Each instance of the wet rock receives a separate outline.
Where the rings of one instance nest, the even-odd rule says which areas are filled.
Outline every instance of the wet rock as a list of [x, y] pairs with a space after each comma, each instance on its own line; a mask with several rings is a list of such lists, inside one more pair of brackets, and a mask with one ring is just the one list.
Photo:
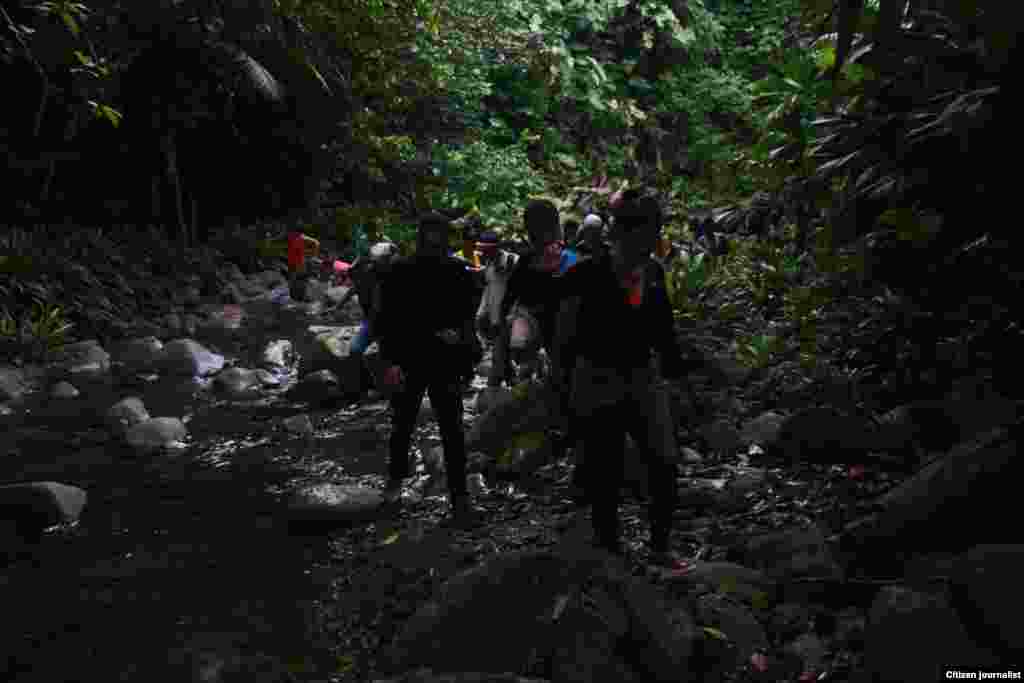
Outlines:
[[291, 433], [303, 436], [308, 436], [313, 434], [314, 429], [311, 421], [308, 415], [297, 415], [286, 418], [283, 422], [285, 429]]
[[0, 400], [6, 401], [11, 400], [17, 400], [21, 398], [28, 388], [28, 384], [25, 377], [25, 373], [19, 368], [8, 366], [2, 366], [0, 369]]
[[851, 463], [861, 461], [863, 457], [873, 446], [873, 427], [865, 419], [849, 415], [831, 407], [805, 409], [787, 418], [778, 433], [778, 438], [773, 450], [790, 461], [809, 461], [819, 463]]
[[748, 540], [739, 552], [737, 561], [742, 564], [762, 570], [771, 578], [781, 581], [792, 578], [809, 576], [820, 577], [841, 578], [842, 572], [832, 553], [822, 529], [816, 526], [799, 529], [793, 529], [761, 535]]
[[14, 520], [18, 527], [19, 531], [37, 534], [46, 528], [53, 525], [77, 520], [87, 501], [87, 492], [78, 487], [56, 482], [41, 482], [22, 483], [0, 486], [0, 518]]
[[1017, 435], [1020, 426], [1009, 429], [997, 429], [961, 444], [888, 492], [877, 501], [878, 512], [850, 526], [843, 535], [844, 550], [856, 556], [890, 555], [896, 550], [933, 550], [964, 551], [980, 542], [1018, 541], [1019, 533], [1009, 537], [999, 524], [992, 524], [992, 520], [1014, 519], [1017, 514], [1018, 484], [1024, 474], [1024, 460], [1018, 457], [1019, 447]]
[[66, 381], [60, 381], [51, 387], [50, 395], [52, 398], [59, 399], [68, 399], [75, 398], [80, 395], [79, 390], [73, 385]]
[[105, 351], [97, 340], [88, 340], [62, 346], [54, 354], [55, 371], [58, 376], [69, 377], [98, 375], [108, 372], [111, 366], [111, 359], [109, 354]]
[[867, 630], [864, 665], [874, 681], [882, 683], [899, 683], [937, 679], [937, 668], [944, 663], [948, 665], [992, 666], [998, 663], [995, 657], [972, 644], [956, 613], [941, 596], [914, 591], [901, 586], [889, 586], [880, 591], [871, 609]]
[[336, 306], [344, 299], [350, 289], [349, 287], [328, 287], [325, 293], [325, 296], [329, 303]]
[[127, 431], [125, 437], [128, 444], [143, 452], [172, 448], [187, 436], [187, 428], [180, 419], [172, 417], [156, 417], [131, 426]]
[[766, 412], [745, 424], [740, 434], [740, 440], [743, 445], [757, 444], [763, 446], [775, 443], [786, 417], [774, 412]]
[[129, 372], [148, 372], [154, 370], [160, 362], [164, 348], [162, 343], [156, 336], [148, 336], [140, 338], [129, 339], [113, 348], [113, 356], [116, 361], [122, 363]]
[[268, 289], [282, 285], [287, 285], [287, 280], [279, 271], [273, 270], [265, 270], [252, 276], [250, 280], [260, 283], [264, 289]]
[[952, 602], [973, 641], [1007, 654], [1024, 652], [1024, 626], [1020, 619], [1024, 604], [1024, 596], [1018, 587], [1024, 570], [1024, 545], [1014, 544], [977, 546], [963, 556], [958, 563], [952, 588]]
[[[673, 622], [666, 617], [668, 610], [652, 587], [630, 574], [627, 569], [614, 559], [594, 552], [586, 557], [542, 551], [529, 551], [498, 556], [449, 580], [433, 599], [408, 620], [397, 638], [389, 659], [394, 672], [429, 667], [436, 671], [521, 671], [537, 661], [548, 661], [555, 681], [695, 681], [689, 666], [696, 631], [685, 613]], [[480, 623], [489, 623], [489, 629], [479, 629]], [[501, 620], [487, 616], [501, 614]]]
[[214, 380], [215, 388], [233, 398], [250, 398], [257, 395], [261, 384], [260, 379], [253, 370], [236, 367], [230, 367], [217, 374]]
[[264, 367], [275, 368], [282, 368], [287, 366], [291, 361], [294, 354], [292, 344], [289, 340], [280, 339], [268, 343], [261, 355], [261, 363]]
[[130, 428], [151, 418], [141, 399], [134, 397], [129, 397], [117, 402], [106, 412], [106, 421], [108, 425], [115, 434], [126, 435]]
[[467, 489], [470, 495], [475, 497], [478, 496], [486, 495], [489, 491], [486, 481], [482, 473], [474, 473], [467, 476]]
[[740, 434], [732, 425], [727, 422], [722, 420], [718, 420], [701, 428], [699, 433], [701, 437], [707, 445], [710, 450], [718, 452], [730, 452], [735, 450], [741, 445]]
[[295, 492], [287, 502], [286, 513], [290, 520], [312, 522], [321, 521], [328, 522], [363, 521], [379, 517], [383, 510], [385, 503], [382, 493], [377, 489], [356, 485], [342, 485], [323, 483], [309, 486]]
[[178, 375], [195, 376], [206, 376], [214, 373], [222, 369], [224, 365], [224, 357], [210, 351], [193, 339], [177, 339], [166, 344], [160, 366], [167, 372]]
[[808, 631], [812, 622], [811, 610], [807, 606], [797, 603], [788, 602], [777, 605], [773, 608], [767, 622], [768, 631], [776, 640], [789, 641]]
[[733, 659], [726, 664], [734, 666], [740, 662], [748, 660], [750, 656], [759, 650], [768, 647], [768, 638], [762, 626], [747, 608], [719, 594], [706, 594], [697, 599], [694, 606], [694, 619], [698, 624], [713, 628], [725, 635], [732, 647], [727, 652]]

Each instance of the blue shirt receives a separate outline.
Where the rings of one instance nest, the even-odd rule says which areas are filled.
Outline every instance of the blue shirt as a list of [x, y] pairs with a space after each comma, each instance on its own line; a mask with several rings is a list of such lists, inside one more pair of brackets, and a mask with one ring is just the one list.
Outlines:
[[575, 265], [578, 259], [578, 255], [574, 250], [566, 248], [562, 252], [559, 268], [559, 273], [564, 274], [574, 265]]

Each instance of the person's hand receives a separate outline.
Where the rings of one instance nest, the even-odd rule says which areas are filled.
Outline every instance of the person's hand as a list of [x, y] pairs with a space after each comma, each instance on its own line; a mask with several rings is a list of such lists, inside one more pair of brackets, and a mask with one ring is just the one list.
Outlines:
[[394, 389], [400, 387], [404, 382], [404, 374], [398, 365], [393, 365], [385, 368], [383, 375], [383, 382], [386, 387]]

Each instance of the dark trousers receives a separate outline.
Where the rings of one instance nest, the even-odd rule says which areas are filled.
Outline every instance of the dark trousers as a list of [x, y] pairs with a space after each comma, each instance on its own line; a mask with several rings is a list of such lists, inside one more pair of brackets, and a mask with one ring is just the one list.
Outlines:
[[428, 394], [440, 428], [450, 498], [455, 499], [466, 496], [466, 460], [463, 415], [462, 392], [458, 382], [458, 372], [454, 370], [444, 374], [435, 370], [404, 368], [406, 386], [392, 397], [392, 430], [390, 442], [389, 476], [392, 481], [408, 477], [410, 473], [409, 451], [412, 437], [424, 395]]
[[629, 433], [637, 447], [639, 456], [646, 458], [649, 470], [651, 546], [654, 551], [666, 551], [677, 499], [676, 465], [665, 461], [649, 443], [651, 415], [639, 410], [635, 404], [620, 403], [616, 405], [597, 409], [587, 416], [576, 416], [572, 421], [572, 430], [584, 443], [584, 460], [576, 466], [583, 466], [574, 478], [585, 486], [588, 501], [592, 508], [592, 517], [597, 543], [607, 547], [616, 547], [619, 539], [618, 509], [623, 478], [625, 435]]

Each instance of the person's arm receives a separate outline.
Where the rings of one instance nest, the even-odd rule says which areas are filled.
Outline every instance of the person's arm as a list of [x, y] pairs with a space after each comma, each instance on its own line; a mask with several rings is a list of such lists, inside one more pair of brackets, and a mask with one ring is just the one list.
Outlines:
[[308, 248], [309, 253], [307, 254], [313, 257], [318, 257], [320, 253], [320, 241], [308, 235], [303, 235], [304, 246]]
[[683, 350], [675, 331], [674, 315], [667, 294], [665, 271], [658, 265], [648, 269], [646, 276], [655, 280], [649, 288], [651, 304], [653, 308], [651, 338], [655, 350], [659, 353], [663, 375], [668, 379], [681, 379], [686, 373], [688, 368], [683, 356]]
[[569, 295], [562, 299], [559, 306], [555, 324], [555, 335], [549, 355], [550, 363], [550, 381], [554, 390], [560, 394], [564, 394], [568, 389], [570, 369], [575, 365], [575, 355], [576, 351], [574, 342], [577, 334], [579, 312], [581, 305], [581, 297], [577, 295]]

